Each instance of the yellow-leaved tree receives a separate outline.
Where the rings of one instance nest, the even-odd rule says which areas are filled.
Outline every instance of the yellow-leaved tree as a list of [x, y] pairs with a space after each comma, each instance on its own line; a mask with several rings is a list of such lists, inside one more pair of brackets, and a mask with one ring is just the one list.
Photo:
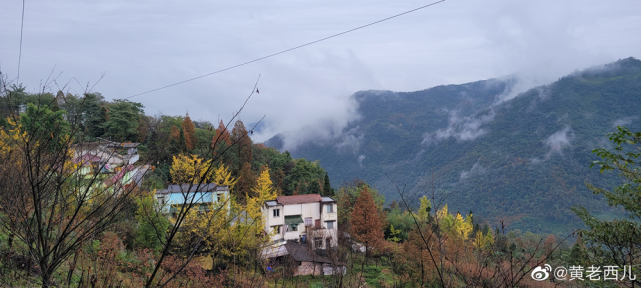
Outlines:
[[211, 160], [202, 161], [204, 160], [196, 155], [185, 155], [181, 154], [177, 156], [173, 156], [173, 160], [170, 172], [173, 182], [177, 184], [184, 184], [188, 183], [193, 184], [214, 182], [219, 185], [223, 185], [228, 186], [231, 191], [238, 180], [231, 176], [231, 171], [223, 164], [212, 168], [207, 171], [211, 164]]
[[[264, 222], [261, 209], [262, 203], [267, 200], [275, 199], [277, 195], [269, 176], [269, 168], [264, 166], [256, 185], [252, 190], [256, 196], [248, 199], [247, 206], [243, 208], [233, 199], [229, 199], [231, 205], [227, 208], [219, 209], [218, 213], [210, 212], [201, 213], [191, 212], [186, 223], [189, 233], [182, 237], [198, 235], [202, 237], [202, 233], [206, 233], [202, 251], [209, 256], [211, 266], [207, 265], [212, 269], [232, 267], [233, 274], [238, 273], [236, 268], [258, 263], [261, 259], [260, 254], [268, 241], [270, 236], [264, 233]], [[227, 169], [220, 166], [216, 171], [213, 177], [216, 183], [233, 186], [238, 179], [231, 177]], [[215, 207], [211, 207], [210, 211], [216, 211]], [[212, 221], [209, 225], [207, 221]]]
[[493, 235], [491, 231], [488, 231], [484, 237], [482, 231], [478, 231], [475, 238], [474, 243], [475, 247], [479, 250], [487, 250], [491, 251], [491, 248], [494, 243], [494, 240]]
[[238, 215], [245, 221], [238, 221], [237, 226], [237, 233], [244, 235], [240, 244], [251, 248], [247, 250], [246, 259], [249, 261], [258, 261], [261, 259], [260, 255], [274, 232], [265, 233], [264, 229], [265, 223], [265, 219], [263, 219], [261, 207], [265, 201], [276, 199], [277, 195], [270, 178], [268, 165], [264, 165], [256, 184], [252, 189], [254, 196], [247, 198], [246, 214]]
[[210, 160], [204, 161], [196, 155], [185, 155], [181, 154], [177, 156], [173, 156], [173, 160], [170, 172], [173, 182], [177, 184], [184, 184], [189, 183], [191, 184], [204, 183], [208, 182], [209, 175], [205, 175], [207, 168], [210, 164]]
[[[198, 254], [209, 260], [206, 266], [210, 269], [217, 267], [226, 267], [237, 246], [230, 242], [235, 240], [238, 235], [236, 225], [233, 220], [238, 216], [240, 210], [232, 197], [225, 195], [219, 199], [212, 197], [212, 201], [201, 204], [200, 209], [191, 209], [185, 217], [177, 236], [179, 242], [184, 243], [187, 248], [199, 247]], [[212, 168], [210, 174], [202, 170], [207, 168], [209, 161], [203, 161], [196, 156], [188, 157], [182, 155], [174, 158], [172, 166], [172, 177], [187, 175], [201, 175], [199, 180], [215, 182], [220, 185], [226, 185], [231, 189], [237, 181], [225, 165]], [[178, 219], [170, 219], [175, 224]], [[191, 180], [185, 177], [177, 179], [184, 179]], [[190, 163], [195, 166], [189, 168]]]
[[[223, 196], [219, 202], [213, 202], [207, 203], [203, 209], [191, 209], [188, 213], [182, 225], [183, 229], [177, 235], [179, 242], [189, 244], [185, 246], [194, 247], [197, 245], [201, 248], [196, 252], [208, 260], [208, 269], [225, 266], [225, 260], [230, 253], [225, 240], [231, 233], [233, 216], [230, 210], [236, 207], [234, 202], [227, 196]], [[176, 219], [171, 219], [174, 224]]]
[[416, 217], [422, 221], [427, 222], [429, 221], [429, 220], [431, 208], [431, 201], [425, 196], [423, 196], [420, 200], [420, 207], [418, 213], [418, 217]]
[[255, 197], [248, 197], [247, 206], [247, 211], [249, 218], [254, 219], [261, 219], [261, 225], [262, 223], [262, 214], [261, 207], [264, 202], [268, 200], [273, 200], [277, 198], [276, 191], [272, 184], [269, 173], [269, 169], [267, 165], [265, 165], [262, 170], [254, 188], [252, 190], [254, 193]]
[[219, 185], [223, 185], [228, 186], [230, 191], [233, 189], [238, 180], [238, 179], [232, 177], [231, 172], [228, 168], [228, 167], [223, 164], [222, 164], [214, 169], [213, 170], [213, 174], [211, 177], [214, 183], [216, 183]]
[[436, 215], [436, 219], [438, 222], [440, 226], [441, 231], [445, 231], [446, 232], [450, 231], [450, 230], [454, 224], [454, 218], [448, 211], [448, 206], [446, 203], [442, 208], [437, 211]]
[[471, 222], [472, 216], [470, 213], [464, 220], [460, 213], [456, 213], [458, 214], [454, 217], [454, 224], [453, 222], [451, 233], [455, 235], [459, 238], [463, 240], [467, 240], [469, 236], [473, 229], [473, 226]]

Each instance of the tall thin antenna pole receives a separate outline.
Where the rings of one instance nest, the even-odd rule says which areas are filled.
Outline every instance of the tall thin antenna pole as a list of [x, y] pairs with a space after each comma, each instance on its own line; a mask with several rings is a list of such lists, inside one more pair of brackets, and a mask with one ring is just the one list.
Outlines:
[[23, 2], [21, 24], [20, 38], [19, 55], [18, 68], [16, 84], [17, 86], [19, 83], [20, 72], [21, 60], [22, 47], [23, 37], [23, 30], [24, 18], [25, 4], [25, 0], [23, 0]]

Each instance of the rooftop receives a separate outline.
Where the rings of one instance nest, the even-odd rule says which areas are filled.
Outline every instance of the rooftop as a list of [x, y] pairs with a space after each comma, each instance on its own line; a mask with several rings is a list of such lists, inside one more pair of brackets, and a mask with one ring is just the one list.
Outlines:
[[326, 257], [320, 256], [315, 253], [305, 244], [299, 244], [288, 241], [284, 246], [289, 254], [297, 261], [313, 262], [326, 263], [333, 263], [330, 259]]
[[73, 159], [73, 163], [76, 164], [80, 163], [83, 166], [91, 164], [93, 162], [99, 162], [103, 159], [99, 157], [91, 154], [85, 154], [80, 157], [77, 157]]
[[324, 202], [335, 202], [335, 200], [333, 198], [325, 196], [323, 196], [321, 198], [323, 203]]
[[117, 148], [117, 147], [128, 148], [134, 148], [141, 144], [139, 143], [133, 143], [127, 142], [129, 143], [121, 142], [116, 142], [105, 139], [98, 137], [96, 138], [102, 141], [99, 143], [105, 145], [108, 147]]
[[223, 185], [219, 185], [215, 183], [204, 183], [199, 185], [197, 184], [189, 184], [173, 185], [169, 185], [166, 190], [159, 190], [155, 193], [159, 194], [178, 193], [203, 192], [207, 192], [224, 191], [228, 190], [228, 187]]
[[276, 201], [280, 204], [284, 205], [297, 204], [307, 203], [320, 202], [322, 197], [318, 194], [305, 194], [307, 195], [302, 195], [282, 196], [278, 196]]
[[267, 201], [264, 202], [268, 205], [266, 206], [276, 206], [278, 205], [277, 201], [271, 200]]

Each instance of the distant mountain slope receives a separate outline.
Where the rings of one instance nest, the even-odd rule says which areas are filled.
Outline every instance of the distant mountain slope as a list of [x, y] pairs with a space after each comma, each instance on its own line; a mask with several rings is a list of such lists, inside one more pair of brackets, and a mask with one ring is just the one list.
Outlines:
[[[359, 178], [377, 186], [389, 201], [398, 198], [398, 194], [385, 173], [412, 193], [422, 194], [420, 187], [430, 186], [433, 172], [434, 184], [442, 195], [448, 194], [447, 202], [451, 210], [465, 212], [472, 210], [476, 216], [489, 220], [493, 223], [503, 220], [509, 228], [541, 232], [566, 232], [581, 224], [569, 208], [577, 203], [606, 216], [619, 213], [605, 205], [601, 198], [590, 193], [585, 186], [585, 181], [608, 187], [617, 184], [615, 175], [602, 175], [595, 169], [587, 169], [595, 157], [590, 150], [608, 145], [605, 135], [623, 123], [634, 130], [641, 130], [641, 61], [629, 57], [611, 64], [574, 73], [546, 86], [534, 88], [510, 100], [499, 103], [497, 99], [511, 89], [514, 79], [495, 79], [459, 85], [440, 86], [416, 92], [364, 91], [353, 94], [359, 105], [360, 120], [350, 124], [341, 136], [325, 142], [308, 142], [291, 151], [292, 156], [320, 161], [329, 174], [334, 184]], [[276, 148], [282, 148], [282, 136], [276, 136], [265, 143]]]

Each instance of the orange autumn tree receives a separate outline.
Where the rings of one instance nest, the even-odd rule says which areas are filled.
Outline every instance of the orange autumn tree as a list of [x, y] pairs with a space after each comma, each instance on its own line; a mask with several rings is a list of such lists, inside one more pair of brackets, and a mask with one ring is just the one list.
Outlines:
[[189, 116], [188, 112], [183, 120], [182, 125], [185, 141], [185, 143], [188, 150], [192, 150], [196, 147], [197, 141], [195, 134], [195, 127]]
[[170, 135], [170, 139], [176, 141], [176, 142], [180, 141], [180, 132], [178, 128], [175, 125], [171, 127]]
[[216, 130], [216, 135], [213, 140], [212, 143], [213, 144], [216, 142], [220, 143], [224, 141], [227, 145], [231, 145], [230, 135], [229, 132], [225, 126], [223, 120], [220, 120], [219, 125], [219, 126]]
[[352, 235], [356, 241], [362, 242], [366, 247], [366, 256], [369, 256], [371, 249], [379, 247], [384, 238], [381, 219], [379, 217], [376, 204], [372, 195], [368, 187], [363, 187], [359, 197], [358, 197], [353, 210], [351, 214], [351, 218], [350, 222]]

